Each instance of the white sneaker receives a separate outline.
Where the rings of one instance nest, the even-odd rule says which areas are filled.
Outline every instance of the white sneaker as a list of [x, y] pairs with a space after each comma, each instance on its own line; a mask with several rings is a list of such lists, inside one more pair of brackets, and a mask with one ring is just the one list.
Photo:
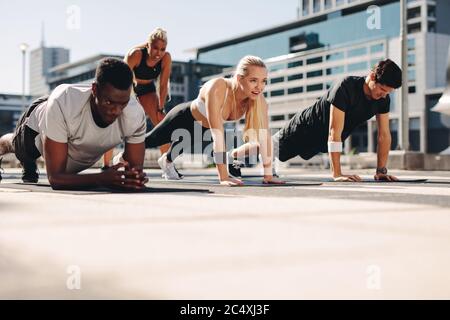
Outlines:
[[112, 160], [112, 164], [113, 166], [124, 162], [123, 156], [123, 152], [119, 152], [116, 156], [114, 156]]
[[180, 180], [181, 178], [176, 170], [175, 165], [171, 162], [167, 162], [167, 154], [165, 153], [157, 160], [158, 164], [162, 170], [163, 172], [162, 177], [166, 179], [167, 180]]

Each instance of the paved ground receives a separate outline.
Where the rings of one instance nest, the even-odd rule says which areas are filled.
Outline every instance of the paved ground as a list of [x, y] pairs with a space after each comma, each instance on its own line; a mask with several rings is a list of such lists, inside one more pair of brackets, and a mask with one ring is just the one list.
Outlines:
[[[183, 183], [169, 183], [161, 180], [157, 171], [149, 170], [151, 192], [139, 194], [114, 194], [102, 192], [52, 192], [46, 186], [34, 187], [13, 184], [19, 182], [18, 170], [6, 169], [0, 187], [0, 298], [139, 298], [162, 299], [293, 299], [316, 298], [450, 298], [450, 172], [394, 172], [405, 178], [429, 178], [427, 183], [370, 183], [371, 171], [355, 171], [363, 176], [368, 182], [351, 184], [329, 182], [327, 171], [295, 170], [290, 169], [281, 172], [293, 184], [281, 187], [252, 186], [233, 188], [217, 186], [213, 170], [190, 171]], [[256, 184], [259, 178], [247, 178], [248, 184]], [[247, 170], [245, 174], [256, 175], [256, 170]], [[44, 174], [40, 182], [46, 183]]]

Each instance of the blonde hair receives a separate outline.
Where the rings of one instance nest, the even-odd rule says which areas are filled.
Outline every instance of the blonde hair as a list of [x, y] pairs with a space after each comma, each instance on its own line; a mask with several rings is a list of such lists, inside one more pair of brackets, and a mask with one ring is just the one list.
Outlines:
[[161, 40], [165, 42], [167, 45], [168, 40], [167, 36], [167, 32], [163, 29], [159, 27], [157, 27], [152, 31], [148, 37], [148, 44], [150, 44], [151, 45], [154, 40]]
[[[245, 118], [245, 124], [243, 136], [245, 142], [254, 142], [258, 141], [261, 129], [267, 129], [263, 123], [263, 119], [264, 115], [262, 114], [261, 101], [260, 102], [261, 97], [258, 97], [248, 108]], [[256, 56], [249, 55], [242, 58], [237, 65], [235, 73], [235, 77], [240, 76], [244, 77], [248, 75], [248, 70], [250, 66], [255, 66], [268, 69], [262, 59]]]

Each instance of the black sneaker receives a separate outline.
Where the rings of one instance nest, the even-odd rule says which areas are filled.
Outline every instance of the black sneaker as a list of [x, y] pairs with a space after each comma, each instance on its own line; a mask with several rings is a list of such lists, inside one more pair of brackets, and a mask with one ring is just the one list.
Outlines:
[[178, 172], [178, 171], [174, 165], [174, 169], [175, 171], [178, 175], [180, 179], [183, 179], [184, 177], [185, 176]]
[[39, 178], [39, 174], [36, 163], [25, 163], [27, 164], [22, 163], [23, 170], [22, 171], [22, 181], [25, 183], [37, 183]]
[[3, 158], [0, 158], [0, 182], [2, 179], [2, 172], [4, 172], [4, 171], [1, 166], [1, 165]]
[[241, 167], [243, 167], [243, 162], [242, 162], [238, 160], [233, 160], [233, 163], [229, 164], [228, 165], [228, 171], [229, 175], [235, 178], [241, 178], [242, 176], [241, 171]]

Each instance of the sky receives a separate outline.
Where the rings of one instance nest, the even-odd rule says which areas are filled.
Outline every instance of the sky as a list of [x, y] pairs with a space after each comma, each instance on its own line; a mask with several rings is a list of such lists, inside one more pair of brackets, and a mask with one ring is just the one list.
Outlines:
[[[186, 61], [196, 56], [191, 49], [296, 20], [298, 0], [265, 1], [261, 0], [154, 0], [123, 1], [119, 2], [103, 0], [94, 1], [80, 0], [66, 0], [14, 1], [0, 0], [0, 34], [1, 48], [0, 71], [0, 93], [22, 93], [22, 57], [19, 47], [20, 43], [27, 43], [31, 49], [39, 47], [41, 40], [41, 26], [43, 21], [45, 26], [45, 46], [64, 47], [70, 49], [71, 62], [101, 53], [112, 54], [124, 54], [133, 46], [144, 42], [151, 31], [157, 27], [162, 27], [168, 31], [168, 50], [174, 60]], [[29, 55], [27, 55], [26, 92], [28, 92], [28, 80]]]

